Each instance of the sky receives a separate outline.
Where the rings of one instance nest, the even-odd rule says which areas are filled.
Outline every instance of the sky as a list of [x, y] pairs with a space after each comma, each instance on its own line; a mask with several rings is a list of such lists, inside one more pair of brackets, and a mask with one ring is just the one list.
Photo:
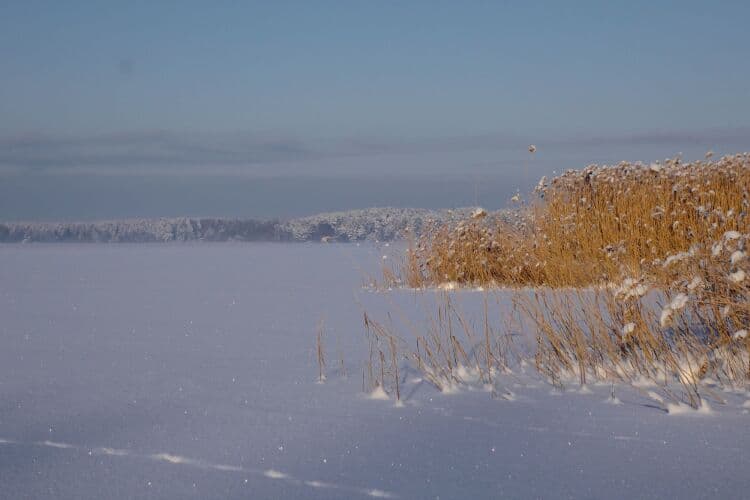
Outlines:
[[[529, 190], [539, 175], [595, 163], [659, 159], [679, 153], [700, 158], [708, 148], [724, 154], [750, 149], [750, 40], [747, 36], [750, 2], [633, 1], [613, 2], [388, 1], [160, 2], [45, 2], [29, 0], [0, 2], [0, 219], [37, 218], [88, 218], [167, 215], [286, 216], [321, 210], [356, 208], [357, 203], [435, 206], [483, 204], [499, 209], [516, 189]], [[526, 148], [532, 142], [539, 148], [531, 158]], [[419, 197], [408, 195], [423, 186]]]

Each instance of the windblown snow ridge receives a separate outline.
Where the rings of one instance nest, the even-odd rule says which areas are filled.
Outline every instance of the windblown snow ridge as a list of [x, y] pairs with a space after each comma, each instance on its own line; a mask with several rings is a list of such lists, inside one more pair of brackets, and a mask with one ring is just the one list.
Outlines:
[[138, 219], [111, 221], [50, 223], [46, 222], [20, 222], [0, 223], [0, 243], [45, 242], [135, 242], [214, 241], [351, 241], [375, 240], [384, 241], [400, 239], [408, 229], [417, 234], [428, 224], [435, 222], [456, 222], [470, 216], [471, 208], [437, 210], [402, 208], [371, 208], [367, 209], [327, 213], [283, 221], [277, 220], [180, 217], [176, 218]]

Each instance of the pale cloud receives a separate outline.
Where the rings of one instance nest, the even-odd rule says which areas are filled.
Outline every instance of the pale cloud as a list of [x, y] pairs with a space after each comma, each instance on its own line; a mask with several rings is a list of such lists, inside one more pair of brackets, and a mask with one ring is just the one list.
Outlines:
[[83, 136], [68, 136], [37, 134], [18, 135], [0, 138], [0, 166], [7, 168], [23, 168], [35, 170], [48, 170], [76, 168], [122, 169], [142, 167], [188, 167], [220, 165], [247, 165], [314, 158], [318, 155], [301, 141], [290, 137], [266, 135], [238, 134], [204, 134], [161, 131], [146, 131]]
[[[528, 156], [528, 143], [538, 144], [539, 153], [551, 161], [557, 152], [574, 149], [596, 148], [599, 152], [622, 156], [611, 160], [655, 159], [650, 155], [663, 153], [673, 155], [685, 149], [724, 145], [728, 153], [750, 148], [750, 128], [727, 128], [690, 131], [643, 131], [631, 134], [583, 135], [542, 134], [538, 136], [499, 134], [421, 138], [370, 137], [306, 140], [283, 134], [215, 133], [194, 133], [167, 131], [144, 131], [113, 133], [84, 136], [39, 134], [22, 134], [0, 137], [0, 172], [109, 173], [193, 173], [208, 174], [231, 173], [273, 174], [300, 172], [308, 173], [341, 171], [377, 174], [390, 168], [402, 171], [404, 166], [420, 172], [429, 165], [438, 169], [442, 160], [446, 169], [469, 168], [487, 163], [515, 162]], [[600, 155], [586, 155], [581, 151], [581, 162], [598, 160]], [[390, 161], [397, 156], [402, 163]]]

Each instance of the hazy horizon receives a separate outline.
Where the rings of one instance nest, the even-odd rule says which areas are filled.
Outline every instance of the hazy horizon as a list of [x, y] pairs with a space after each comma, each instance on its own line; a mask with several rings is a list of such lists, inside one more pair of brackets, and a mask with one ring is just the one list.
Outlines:
[[[270, 175], [257, 172], [239, 172], [231, 170], [217, 173], [196, 171], [180, 174], [167, 170], [145, 173], [112, 170], [96, 172], [91, 170], [11, 172], [0, 173], [0, 221], [78, 221], [170, 217], [207, 217], [281, 219], [334, 211], [386, 206], [431, 209], [481, 206], [493, 210], [514, 206], [509, 199], [516, 193], [529, 194], [542, 175], [551, 176], [571, 168], [582, 168], [592, 163], [614, 164], [622, 160], [651, 162], [681, 154], [685, 160], [701, 159], [708, 150], [715, 151], [716, 156], [748, 150], [739, 143], [713, 147], [714, 142], [696, 141], [691, 143], [585, 147], [578, 151], [545, 151], [541, 145], [533, 156], [523, 148], [512, 158], [504, 161], [487, 153], [474, 153], [474, 158], [467, 161], [471, 154], [466, 152], [433, 153], [436, 161], [420, 171], [399, 170], [398, 161], [408, 161], [408, 157], [385, 158], [377, 156], [359, 160], [380, 164], [377, 175], [369, 171], [348, 173], [336, 167], [346, 166], [347, 159], [333, 162], [311, 174], [294, 170]], [[630, 148], [651, 156], [626, 156]], [[465, 161], [466, 167], [451, 168], [451, 163]]]

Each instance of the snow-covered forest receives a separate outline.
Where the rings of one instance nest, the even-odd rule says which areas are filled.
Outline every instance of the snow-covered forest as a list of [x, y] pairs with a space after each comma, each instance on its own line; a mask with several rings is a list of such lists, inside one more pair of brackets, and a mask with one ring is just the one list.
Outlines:
[[465, 219], [471, 209], [439, 210], [396, 208], [372, 208], [366, 209], [327, 213], [287, 220], [236, 219], [218, 218], [196, 218], [188, 217], [85, 222], [12, 222], [0, 223], [0, 243], [32, 242], [135, 242], [212, 241], [357, 241], [370, 240], [387, 241], [397, 239], [409, 231], [419, 234], [426, 225], [432, 223], [443, 223]]

